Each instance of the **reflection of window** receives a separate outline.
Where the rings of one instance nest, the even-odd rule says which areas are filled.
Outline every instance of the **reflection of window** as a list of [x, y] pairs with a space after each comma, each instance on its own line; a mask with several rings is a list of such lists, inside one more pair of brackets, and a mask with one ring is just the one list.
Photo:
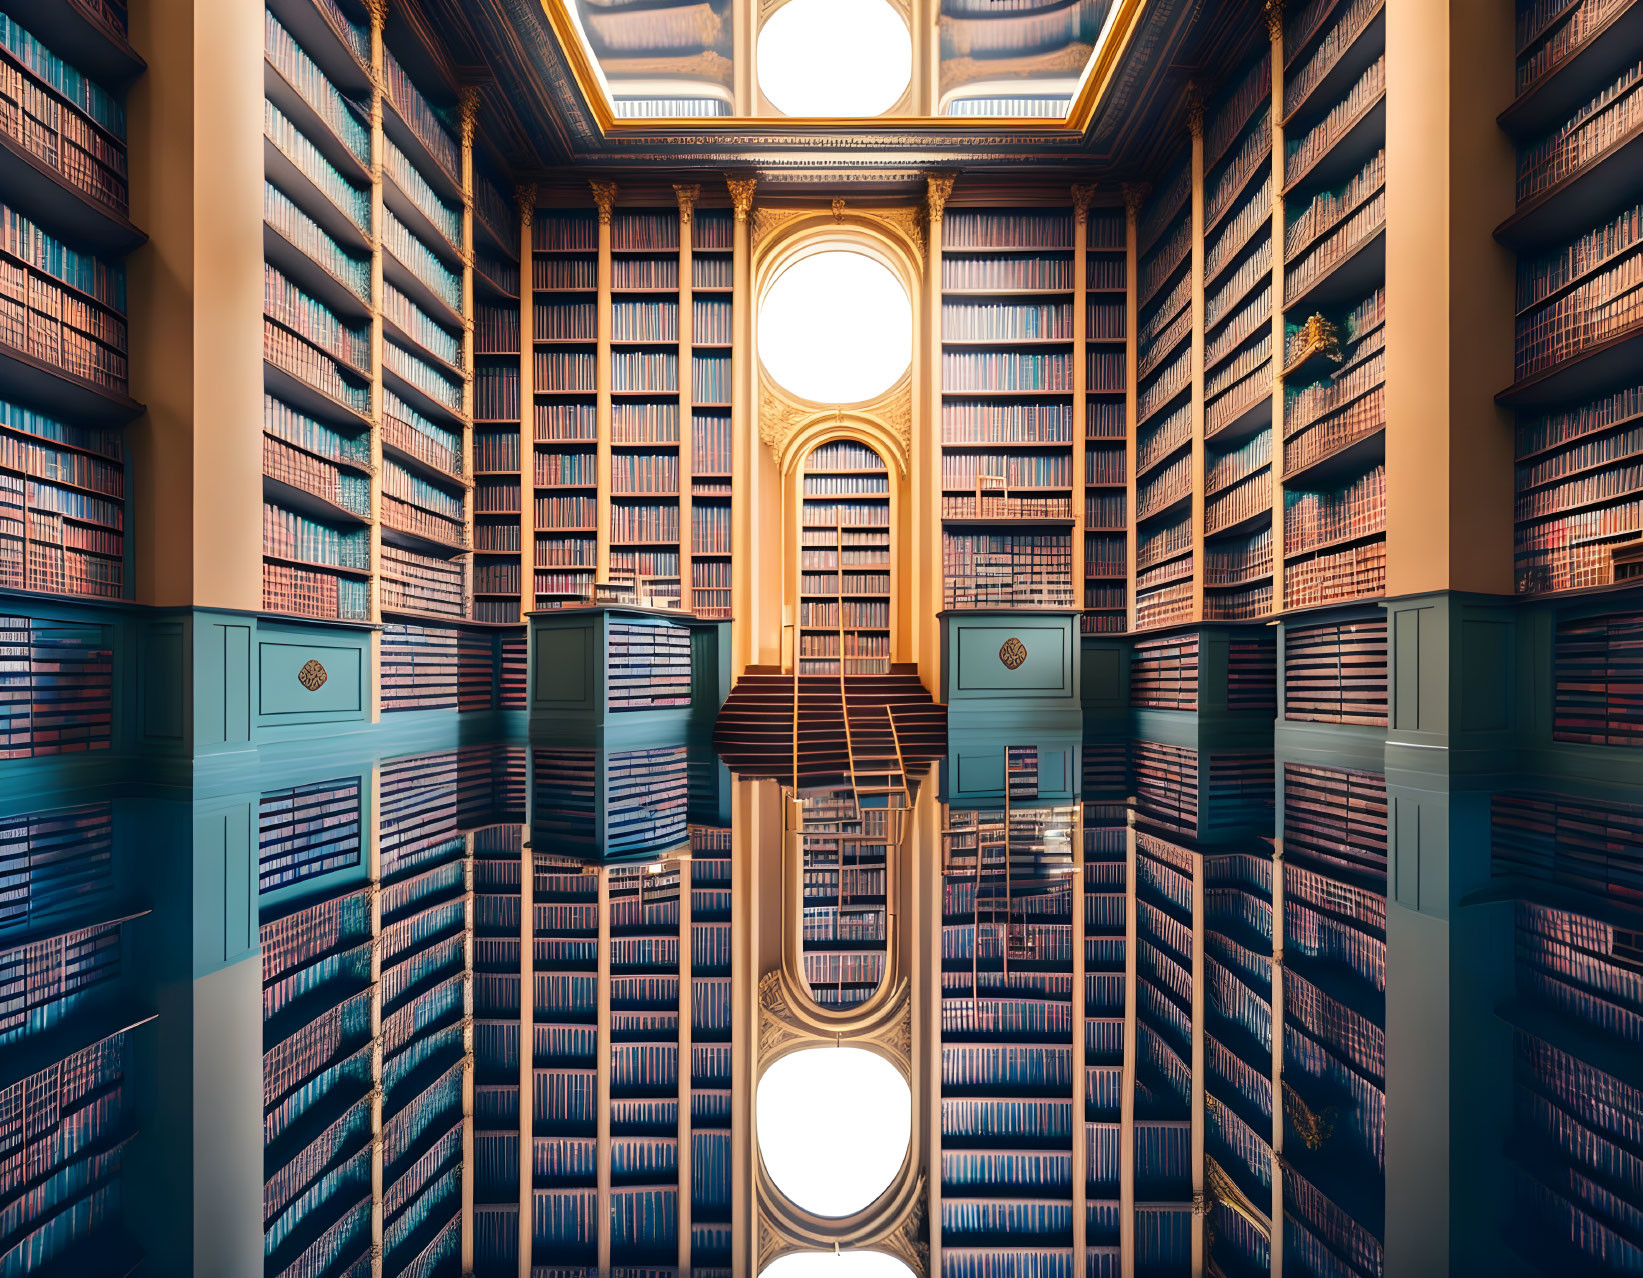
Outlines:
[[847, 1252], [803, 1253], [781, 1257], [761, 1271], [761, 1278], [911, 1278], [912, 1271], [894, 1257], [874, 1252], [851, 1251]]
[[772, 283], [760, 304], [758, 337], [761, 363], [778, 383], [797, 397], [829, 404], [856, 404], [887, 391], [910, 365], [912, 344], [911, 304], [903, 285], [885, 265], [861, 252], [835, 250], [813, 254], [790, 265]]
[[874, 116], [884, 113], [901, 98], [911, 78], [912, 45], [908, 27], [886, 0], [790, 0], [762, 25], [757, 44], [757, 69], [760, 88], [776, 109], [790, 116]]
[[[774, 1062], [761, 1078], [755, 1100], [759, 1152], [772, 1181], [797, 1207], [819, 1216], [839, 1218], [864, 1210], [890, 1186], [905, 1159], [911, 1139], [911, 1092], [901, 1073], [884, 1058], [858, 1048], [826, 1047], [801, 1050]], [[863, 1268], [827, 1270], [833, 1274], [889, 1275], [905, 1271]], [[788, 1274], [774, 1265], [762, 1271], [767, 1275]], [[812, 1272], [803, 1268], [792, 1270], [793, 1278]]]

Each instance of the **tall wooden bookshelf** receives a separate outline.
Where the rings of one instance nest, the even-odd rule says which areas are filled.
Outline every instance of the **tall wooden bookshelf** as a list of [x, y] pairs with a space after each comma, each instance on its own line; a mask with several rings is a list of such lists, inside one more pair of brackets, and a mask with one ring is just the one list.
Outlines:
[[1263, 44], [1206, 107], [1203, 145], [1205, 341], [1204, 348], [1204, 502], [1203, 619], [1240, 620], [1264, 616], [1273, 610], [1272, 442], [1274, 303], [1272, 62]]
[[1284, 488], [1281, 603], [1286, 610], [1383, 595], [1386, 581], [1385, 350], [1385, 0], [1358, 0], [1346, 5], [1314, 0], [1294, 13], [1284, 28], [1282, 106], [1274, 112], [1282, 128], [1284, 229], [1282, 299], [1285, 320], [1281, 471]]
[[1128, 629], [1128, 513], [1130, 506], [1130, 463], [1128, 446], [1129, 356], [1132, 339], [1128, 276], [1129, 251], [1127, 218], [1122, 208], [1085, 206], [1087, 188], [1074, 188], [1081, 267], [1074, 263], [1083, 278], [1084, 471], [1082, 632], [1115, 633]]
[[1495, 232], [1518, 256], [1515, 379], [1498, 399], [1517, 409], [1516, 584], [1519, 592], [1536, 594], [1611, 585], [1636, 573], [1630, 565], [1643, 532], [1643, 484], [1635, 464], [1643, 433], [1643, 378], [1637, 374], [1643, 343], [1643, 290], [1638, 281], [1643, 255], [1643, 185], [1638, 163], [1643, 126], [1643, 76], [1636, 59], [1641, 11], [1632, 3], [1587, 3], [1556, 7], [1519, 3], [1516, 96], [1499, 121], [1518, 146], [1517, 209]]
[[892, 650], [894, 557], [892, 551], [890, 477], [885, 460], [866, 444], [841, 439], [817, 446], [804, 461], [801, 515], [800, 584], [796, 661], [800, 674], [880, 674], [889, 672]]
[[[275, 614], [354, 621], [518, 621], [517, 609], [496, 589], [519, 575], [511, 561], [487, 563], [478, 602], [469, 572], [476, 525], [474, 416], [480, 395], [499, 428], [517, 422], [502, 365], [512, 327], [501, 310], [518, 294], [508, 265], [516, 253], [502, 196], [474, 149], [477, 94], [462, 88], [415, 32], [346, 1], [274, 0], [266, 24], [265, 384], [264, 607]], [[476, 495], [488, 515], [513, 511], [518, 488], [487, 474]], [[493, 430], [481, 443], [485, 461], [506, 461], [513, 455]], [[487, 307], [480, 338], [476, 297]]]
[[66, 5], [63, 13], [0, 15], [0, 588], [111, 599], [133, 597], [132, 567], [126, 530], [125, 496], [129, 481], [123, 428], [144, 410], [128, 394], [125, 256], [146, 238], [130, 221], [124, 101], [126, 87], [146, 65], [127, 43], [123, 10], [86, 11]]
[[1135, 540], [1134, 625], [1138, 631], [1193, 620], [1196, 558], [1194, 513], [1195, 461], [1201, 450], [1193, 360], [1194, 329], [1201, 326], [1194, 273], [1197, 252], [1193, 242], [1198, 185], [1194, 180], [1192, 148], [1181, 147], [1141, 209], [1137, 227], [1137, 355], [1134, 535]]
[[474, 221], [477, 232], [472, 277], [474, 293], [474, 619], [484, 622], [518, 623], [531, 605], [525, 530], [527, 485], [522, 481], [531, 452], [522, 433], [522, 360], [526, 354], [522, 338], [520, 259], [520, 213], [491, 168], [475, 150]]
[[1076, 429], [1081, 352], [1076, 317], [1084, 287], [1072, 212], [1064, 206], [963, 208], [949, 204], [941, 223], [941, 514], [944, 570], [943, 605], [948, 608], [1074, 608], [1074, 464], [1082, 442]]
[[731, 210], [697, 208], [693, 216], [689, 272], [691, 377], [688, 393], [690, 432], [689, 517], [681, 532], [681, 554], [687, 545], [690, 559], [688, 606], [700, 617], [725, 619], [731, 616], [731, 517], [733, 486], [731, 415], [733, 388], [734, 225]]

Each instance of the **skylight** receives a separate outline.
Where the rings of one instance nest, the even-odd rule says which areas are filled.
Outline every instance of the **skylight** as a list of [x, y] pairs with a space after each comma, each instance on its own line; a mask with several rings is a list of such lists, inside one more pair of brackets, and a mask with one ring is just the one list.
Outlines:
[[776, 109], [789, 116], [864, 117], [879, 115], [892, 108], [905, 92], [913, 71], [911, 33], [898, 13], [884, 0], [790, 0], [764, 23], [757, 41], [757, 74], [761, 91]]
[[910, 365], [912, 349], [912, 306], [903, 285], [887, 267], [867, 254], [846, 250], [830, 250], [804, 257], [785, 269], [770, 286], [759, 307], [759, 356], [769, 374], [791, 394], [819, 403], [844, 405], [866, 401], [891, 388]]
[[[888, 1188], [905, 1160], [911, 1137], [911, 1091], [901, 1073], [885, 1059], [860, 1048], [826, 1047], [801, 1050], [779, 1060], [762, 1075], [755, 1100], [759, 1151], [772, 1181], [795, 1205], [818, 1216], [838, 1218], [852, 1215], [866, 1208]], [[896, 1272], [868, 1268], [817, 1270], [800, 1267], [794, 1268], [790, 1278], [819, 1273], [868, 1276]], [[774, 1265], [764, 1271], [766, 1275], [788, 1274]]]

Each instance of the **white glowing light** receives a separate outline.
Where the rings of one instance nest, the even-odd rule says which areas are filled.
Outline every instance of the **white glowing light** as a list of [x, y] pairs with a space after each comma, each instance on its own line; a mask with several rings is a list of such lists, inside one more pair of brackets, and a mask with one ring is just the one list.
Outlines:
[[[888, 1188], [905, 1160], [911, 1137], [911, 1092], [903, 1076], [885, 1059], [859, 1048], [824, 1047], [801, 1050], [778, 1060], [762, 1075], [756, 1097], [758, 1144], [766, 1169], [777, 1187], [798, 1207], [822, 1217], [847, 1217], [867, 1207]], [[833, 1270], [830, 1274], [894, 1274], [896, 1270]], [[777, 1265], [763, 1271], [775, 1275]]]
[[832, 1252], [791, 1254], [778, 1259], [761, 1271], [761, 1278], [912, 1278], [912, 1271], [900, 1261], [886, 1254], [860, 1251]]
[[859, 252], [833, 249], [802, 258], [781, 273], [766, 292], [759, 311], [759, 357], [770, 375], [793, 395], [826, 404], [858, 403], [887, 391], [908, 368], [912, 351], [911, 300], [897, 277], [879, 261]]
[[908, 26], [886, 0], [790, 0], [762, 25], [756, 47], [758, 83], [775, 109], [789, 116], [876, 116], [891, 108], [902, 96], [911, 78], [912, 44]]

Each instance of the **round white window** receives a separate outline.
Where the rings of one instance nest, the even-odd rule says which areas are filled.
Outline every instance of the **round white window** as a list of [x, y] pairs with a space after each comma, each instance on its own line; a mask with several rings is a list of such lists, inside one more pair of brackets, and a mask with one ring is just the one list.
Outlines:
[[850, 1252], [800, 1253], [783, 1256], [761, 1271], [761, 1278], [912, 1278], [913, 1271], [894, 1257], [881, 1253], [861, 1251]]
[[760, 360], [773, 379], [791, 393], [814, 402], [842, 405], [866, 401], [890, 389], [909, 367], [912, 351], [912, 314], [909, 296], [898, 277], [878, 259], [852, 250], [829, 250], [803, 257], [783, 270], [769, 286], [760, 304], [758, 336]]
[[[907, 1082], [893, 1064], [870, 1052], [858, 1048], [827, 1047], [802, 1050], [781, 1058], [762, 1075], [755, 1099], [759, 1151], [772, 1181], [796, 1206], [817, 1216], [836, 1218], [853, 1215], [870, 1205], [889, 1187], [906, 1158], [911, 1136], [912, 1097]], [[835, 1274], [879, 1272], [872, 1270], [829, 1270]]]
[[881, 115], [901, 98], [911, 79], [912, 45], [908, 26], [886, 0], [790, 0], [763, 24], [756, 44], [757, 74], [761, 91], [777, 110], [789, 116], [861, 117]]

